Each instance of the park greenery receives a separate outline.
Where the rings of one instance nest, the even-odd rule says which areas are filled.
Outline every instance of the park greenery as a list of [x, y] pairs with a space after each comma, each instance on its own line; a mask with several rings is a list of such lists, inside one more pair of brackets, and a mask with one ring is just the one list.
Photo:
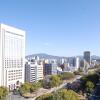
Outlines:
[[[93, 91], [99, 81], [100, 75], [100, 69], [97, 70], [90, 74], [82, 76], [82, 78], [81, 78], [79, 83], [75, 82], [77, 83], [73, 82], [75, 84], [70, 87], [72, 88], [62, 89], [58, 90], [52, 93], [46, 94], [41, 96], [36, 99], [37, 100], [79, 100], [77, 94], [77, 93], [81, 93], [82, 94], [86, 93], [87, 96], [91, 96], [90, 95]], [[57, 87], [61, 84], [64, 82], [62, 81], [69, 80], [75, 77], [75, 75], [78, 75], [79, 73], [79, 76], [82, 71], [80, 68], [77, 72], [72, 73], [68, 72], [64, 72], [60, 74], [56, 75], [52, 75], [50, 76], [46, 79], [40, 80], [41, 81], [31, 83], [27, 82], [21, 85], [21, 87], [19, 87], [18, 92], [23, 96], [25, 95], [23, 94], [31, 93], [29, 94], [34, 93], [37, 91], [39, 90], [37, 89], [44, 88], [50, 88]], [[7, 94], [8, 96], [8, 92], [7, 88], [3, 87], [0, 87], [0, 100], [6, 100]], [[100, 66], [95, 66], [95, 68], [100, 68]]]
[[[97, 86], [96, 85], [99, 81], [99, 74], [96, 74], [100, 72], [100, 70], [98, 70], [94, 73], [82, 76], [82, 78], [81, 78], [79, 83], [75, 82], [77, 83], [73, 82], [73, 86], [72, 84], [71, 88], [63, 89], [56, 91], [52, 93], [46, 94], [37, 98], [36, 100], [78, 100], [78, 98], [76, 97], [79, 97], [75, 94], [79, 93], [77, 94], [82, 94], [82, 95], [86, 94], [86, 96], [88, 96], [92, 93], [93, 89]], [[69, 72], [65, 72], [57, 75], [52, 75], [47, 78], [48, 79], [41, 80], [37, 82], [31, 83], [26, 83], [22, 84], [22, 85], [19, 89], [20, 94], [23, 96], [23, 94], [28, 93], [33, 93], [37, 91], [38, 91], [39, 88], [48, 88], [46, 89], [50, 88], [57, 87], [65, 80], [68, 80], [74, 78], [75, 76], [75, 74]], [[69, 99], [70, 98], [72, 99]]]
[[90, 93], [93, 91], [94, 86], [93, 82], [89, 81], [87, 81], [86, 84], [86, 91]]
[[64, 72], [64, 73], [57, 75], [53, 75], [49, 76], [49, 81], [46, 80], [48, 79], [41, 80], [37, 82], [29, 83], [27, 82], [21, 85], [21, 87], [19, 88], [19, 92], [22, 96], [24, 94], [36, 92], [39, 88], [51, 88], [59, 86], [63, 81], [64, 80], [65, 80], [69, 79], [74, 78], [74, 74], [69, 72]]
[[67, 80], [73, 78], [74, 78], [75, 75], [73, 73], [67, 72], [65, 72], [60, 75], [60, 76], [62, 80]]
[[81, 86], [83, 86], [80, 88], [85, 89], [86, 87], [86, 83], [89, 81], [93, 83], [95, 88], [97, 86], [95, 85], [99, 82], [99, 78], [98, 74], [94, 73], [95, 74], [86, 75], [81, 78], [81, 82], [82, 82]]
[[80, 79], [81, 83], [79, 89], [79, 91], [83, 91], [81, 92], [86, 93], [86, 94], [88, 98], [89, 94], [90, 96], [96, 86], [98, 85], [96, 84], [100, 81], [99, 80], [100, 77], [98, 73], [100, 73], [100, 70], [95, 71], [97, 72], [91, 74], [85, 75]]
[[7, 94], [8, 96], [8, 91], [6, 87], [0, 87], [0, 100], [6, 100]]
[[82, 68], [78, 68], [78, 70], [73, 72], [75, 75], [83, 75], [83, 71]]
[[56, 87], [60, 85], [62, 82], [62, 81], [58, 75], [52, 75], [50, 78], [49, 84], [48, 84], [50, 88]]
[[69, 72], [65, 72], [57, 75], [51, 75], [49, 78], [49, 82], [48, 79], [46, 81], [44, 78], [43, 83], [43, 87], [46, 88], [51, 88], [59, 86], [64, 80], [68, 80], [74, 78], [74, 74]]
[[87, 74], [83, 76], [82, 77], [79, 81], [75, 82], [74, 82], [70, 85], [69, 85], [68, 89], [70, 89], [78, 93], [79, 94], [85, 95], [87, 98], [90, 96], [97, 85], [98, 81], [99, 83], [100, 74], [100, 70], [98, 69], [99, 70], [95, 70], [94, 73], [88, 74]]
[[60, 89], [62, 90], [59, 90], [55, 92], [48, 94], [43, 95], [37, 98], [36, 100], [79, 100], [77, 93], [73, 92], [75, 91], [64, 89]]
[[19, 89], [20, 94], [22, 95], [26, 93], [31, 93], [36, 91], [41, 87], [41, 83], [40, 82], [28, 83], [29, 82], [22, 84], [20, 88]]

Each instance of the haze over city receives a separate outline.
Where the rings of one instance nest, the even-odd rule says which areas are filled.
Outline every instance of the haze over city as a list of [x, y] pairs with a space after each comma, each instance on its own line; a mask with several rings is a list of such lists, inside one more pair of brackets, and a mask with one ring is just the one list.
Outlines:
[[38, 53], [44, 53], [61, 56], [68, 56], [83, 55], [83, 51], [88, 50], [92, 52], [92, 54], [94, 54], [100, 56], [99, 48], [98, 44], [100, 41], [99, 36], [100, 38], [100, 27], [99, 29], [100, 23], [100, 0], [0, 0], [0, 22], [9, 25], [22, 29], [26, 31], [26, 55]]

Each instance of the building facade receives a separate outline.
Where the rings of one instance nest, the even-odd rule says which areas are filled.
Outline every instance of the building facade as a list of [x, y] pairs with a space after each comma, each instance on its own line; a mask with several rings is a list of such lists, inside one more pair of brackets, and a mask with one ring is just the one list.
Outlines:
[[52, 75], [57, 74], [57, 64], [53, 63], [47, 63], [49, 64], [44, 64], [44, 66], [43, 70], [44, 76], [47, 75]]
[[25, 67], [25, 82], [36, 82], [43, 79], [43, 63], [40, 61], [32, 60], [31, 62], [27, 61], [29, 62], [26, 62]]
[[24, 83], [24, 71], [25, 49], [25, 31], [9, 26], [2, 24], [0, 24], [0, 86], [5, 86], [9, 88], [11, 90], [15, 88], [23, 83]]
[[91, 64], [91, 60], [90, 51], [85, 51], [84, 54], [84, 60], [90, 65]]

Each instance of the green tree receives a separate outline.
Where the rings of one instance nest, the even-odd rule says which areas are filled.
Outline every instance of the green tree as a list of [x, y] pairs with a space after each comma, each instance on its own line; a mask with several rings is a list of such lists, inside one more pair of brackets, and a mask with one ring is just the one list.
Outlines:
[[94, 68], [100, 68], [100, 65], [95, 65]]
[[81, 88], [83, 91], [86, 90], [86, 85], [87, 81], [89, 81], [93, 82], [95, 88], [96, 85], [99, 81], [99, 76], [98, 75], [94, 73], [94, 74], [87, 75], [83, 76], [80, 80], [81, 80]]
[[77, 95], [74, 91], [70, 90], [62, 89], [53, 93], [43, 95], [37, 98], [36, 100], [79, 100], [79, 99]]
[[[59, 90], [57, 95], [55, 96], [59, 98], [59, 100], [66, 100], [67, 98], [67, 90], [66, 89], [63, 89]], [[54, 96], [56, 94], [55, 92]], [[57, 99], [56, 98], [56, 100], [57, 100]]]
[[44, 80], [40, 80], [37, 82], [39, 82], [41, 87], [45, 86], [44, 85]]
[[70, 90], [68, 90], [67, 93], [67, 98], [64, 100], [79, 100], [78, 96], [74, 91]]
[[5, 100], [7, 95], [8, 95], [8, 91], [6, 87], [0, 87], [0, 100]]
[[[70, 90], [62, 89], [58, 91], [58, 95], [55, 97], [59, 97], [59, 99], [54, 99], [57, 100], [79, 100], [77, 95], [74, 91]], [[54, 95], [55, 95], [55, 94], [54, 93]]]
[[60, 85], [61, 84], [61, 80], [60, 77], [59, 77], [56, 75], [52, 75], [50, 78], [50, 82], [49, 83], [50, 87], [56, 87]]
[[19, 91], [21, 95], [26, 93], [30, 92], [31, 84], [29, 83], [24, 83], [24, 85], [23, 83], [19, 89]]
[[94, 86], [93, 82], [89, 81], [87, 81], [86, 85], [86, 89], [88, 92], [92, 92], [93, 88], [94, 88]]
[[37, 97], [36, 100], [54, 100], [52, 98], [52, 94], [50, 93], [48, 94], [47, 94]]
[[41, 87], [41, 83], [39, 82], [35, 82], [31, 85], [30, 90], [31, 92], [35, 92], [36, 91]]
[[28, 83], [29, 82], [22, 84], [20, 88], [19, 89], [20, 94], [22, 95], [28, 93], [37, 91], [41, 86], [41, 83], [40, 82]]

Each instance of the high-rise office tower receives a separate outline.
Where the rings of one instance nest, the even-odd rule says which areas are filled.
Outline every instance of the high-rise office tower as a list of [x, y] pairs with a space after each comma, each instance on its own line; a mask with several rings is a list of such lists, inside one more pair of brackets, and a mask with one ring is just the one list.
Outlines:
[[11, 90], [15, 88], [23, 83], [24, 83], [24, 71], [25, 49], [25, 31], [9, 26], [2, 24], [0, 24], [0, 86], [5, 86], [9, 88]]
[[84, 60], [89, 64], [91, 64], [91, 60], [90, 51], [85, 51], [84, 54]]

